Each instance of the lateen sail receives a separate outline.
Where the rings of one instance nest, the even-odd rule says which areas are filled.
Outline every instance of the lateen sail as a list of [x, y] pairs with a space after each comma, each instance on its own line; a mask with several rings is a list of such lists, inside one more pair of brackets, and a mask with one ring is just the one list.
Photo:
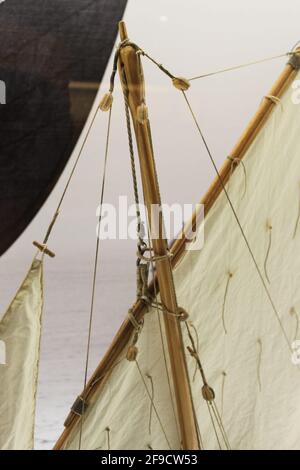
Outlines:
[[[204, 248], [200, 251], [187, 251], [174, 273], [179, 304], [189, 312], [193, 336], [197, 331], [199, 342], [198, 353], [205, 371], [208, 383], [214, 390], [221, 421], [232, 449], [300, 449], [300, 369], [292, 363], [291, 347], [293, 341], [300, 338], [299, 318], [300, 312], [300, 258], [299, 187], [300, 182], [299, 125], [300, 105], [293, 100], [294, 89], [290, 86], [279, 101], [274, 99], [274, 110], [243, 158], [243, 163], [233, 173], [226, 187], [262, 273], [272, 299], [278, 310], [278, 318], [272, 307], [224, 193], [220, 194], [206, 218]], [[157, 449], [180, 448], [171, 399], [173, 394], [168, 385], [157, 313], [154, 308], [145, 314], [145, 323], [139, 337], [137, 363], [126, 361], [127, 342], [119, 359], [106, 375], [90, 383], [96, 390], [89, 400], [83, 421], [78, 419], [69, 426], [57, 446], [66, 449], [77, 449], [82, 434], [82, 449]], [[188, 357], [188, 364], [197, 418], [204, 448], [217, 450], [219, 446], [207, 407], [201, 393], [202, 383], [198, 370], [194, 378], [195, 364], [194, 358]], [[190, 346], [190, 340], [185, 333], [184, 344]], [[217, 425], [221, 448], [224, 445]]]
[[43, 271], [42, 261], [35, 259], [25, 279], [0, 323], [0, 343], [5, 345], [5, 364], [0, 364], [0, 449], [5, 450], [28, 450], [33, 448], [35, 408], [40, 342], [43, 299], [42, 275]]

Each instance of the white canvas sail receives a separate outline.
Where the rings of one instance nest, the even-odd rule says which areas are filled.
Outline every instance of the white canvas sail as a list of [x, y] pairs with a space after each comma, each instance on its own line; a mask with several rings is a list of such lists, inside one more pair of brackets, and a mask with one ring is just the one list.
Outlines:
[[[199, 336], [199, 354], [209, 382], [216, 394], [216, 400], [232, 449], [300, 449], [300, 367], [292, 363], [292, 342], [300, 337], [298, 325], [300, 312], [300, 228], [299, 223], [300, 155], [299, 146], [300, 106], [295, 99], [295, 89], [292, 84], [277, 104], [268, 121], [243, 158], [246, 176], [241, 164], [234, 173], [227, 186], [228, 192], [277, 310], [279, 318], [275, 314], [228, 203], [223, 192], [219, 197], [205, 220], [205, 245], [201, 252], [188, 252], [176, 270], [176, 282], [179, 302], [187, 308]], [[198, 373], [192, 386], [199, 424], [205, 448], [217, 449], [218, 445], [205, 403], [200, 397], [201, 381]], [[192, 372], [194, 365], [190, 357], [189, 366]]]
[[41, 326], [41, 320], [43, 300], [42, 274], [43, 270], [42, 261], [35, 260], [15, 297], [0, 322], [0, 340], [5, 349], [5, 364], [0, 364], [0, 450], [28, 450], [33, 448], [34, 421], [40, 342]]
[[[189, 312], [191, 322], [199, 337], [199, 355], [209, 384], [215, 391], [217, 404], [231, 449], [300, 449], [300, 370], [292, 361], [291, 347], [294, 340], [300, 337], [300, 295], [298, 287], [300, 280], [300, 233], [299, 210], [300, 164], [299, 144], [300, 106], [294, 98], [295, 89], [291, 85], [279, 101], [274, 99], [274, 109], [267, 122], [243, 158], [245, 172], [240, 164], [227, 185], [228, 192], [278, 313], [277, 318], [224, 194], [220, 194], [205, 220], [205, 245], [201, 251], [187, 251], [174, 272], [179, 304]], [[138, 342], [139, 353], [137, 357], [143, 379], [142, 381], [136, 364], [125, 359], [128, 344], [124, 349], [120, 361], [106, 376], [89, 402], [82, 426], [79, 419], [68, 429], [62, 442], [63, 449], [76, 449], [82, 433], [82, 449], [164, 449], [180, 447], [164, 363], [157, 313], [153, 308], [145, 317], [145, 323]], [[204, 449], [218, 449], [219, 445], [206, 404], [201, 395], [202, 381], [199, 373], [194, 376], [195, 365], [192, 357], [187, 358], [196, 413]], [[185, 347], [191, 344], [183, 328]]]
[[[137, 357], [137, 363], [128, 361], [125, 356], [127, 348], [119, 359], [119, 363], [112, 371], [110, 376], [92, 399], [84, 416], [82, 435], [81, 449], [93, 450], [98, 449], [145, 449], [149, 448], [162, 449], [176, 448], [180, 445], [172, 403], [170, 399], [170, 390], [167, 378], [157, 315], [155, 310], [145, 317], [145, 323], [138, 344], [139, 353]], [[74, 430], [65, 447], [69, 449], [78, 449], [81, 430], [80, 423]], [[151, 404], [150, 395], [153, 400], [154, 408]], [[138, 366], [142, 373], [141, 377]]]

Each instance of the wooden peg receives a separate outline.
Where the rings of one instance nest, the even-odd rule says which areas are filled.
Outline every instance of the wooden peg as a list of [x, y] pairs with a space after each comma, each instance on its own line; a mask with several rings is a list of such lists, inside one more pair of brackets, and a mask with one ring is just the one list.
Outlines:
[[128, 39], [128, 35], [126, 25], [124, 21], [120, 21], [118, 25], [119, 26], [119, 30], [120, 40], [123, 41], [127, 40]]
[[39, 241], [33, 241], [33, 245], [38, 248], [41, 252], [46, 254], [52, 258], [56, 257], [55, 256], [55, 253], [47, 248], [47, 246], [43, 244], [38, 242]]

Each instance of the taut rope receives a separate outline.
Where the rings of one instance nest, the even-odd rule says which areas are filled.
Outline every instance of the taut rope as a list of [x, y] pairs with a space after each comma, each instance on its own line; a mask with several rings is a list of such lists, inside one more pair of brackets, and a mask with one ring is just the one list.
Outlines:
[[224, 443], [227, 450], [230, 450], [230, 446], [227, 434], [224, 427], [218, 408], [215, 401], [215, 394], [213, 389], [209, 385], [207, 381], [203, 367], [200, 360], [199, 354], [197, 351], [195, 343], [190, 330], [189, 326], [187, 322], [185, 322], [186, 327], [189, 339], [192, 345], [187, 347], [190, 354], [195, 360], [200, 373], [203, 385], [202, 390], [202, 395], [204, 399], [207, 404], [210, 417], [212, 425], [214, 430], [215, 436], [219, 446], [220, 450], [222, 449], [220, 438], [218, 434], [217, 428], [218, 426], [222, 438]]
[[51, 234], [60, 212], [61, 207], [73, 177], [81, 156], [86, 143], [89, 136], [99, 110], [99, 105], [94, 113], [94, 114], [90, 123], [83, 141], [80, 148], [77, 156], [73, 165], [69, 176], [61, 196], [59, 200], [58, 204], [51, 221], [49, 225], [44, 238], [42, 244], [41, 244], [36, 241], [32, 243], [43, 253], [49, 254], [55, 256], [51, 251], [47, 249], [47, 243]]
[[293, 54], [293, 52], [287, 52], [289, 53], [284, 53], [282, 54], [269, 57], [267, 57], [263, 59], [252, 61], [234, 66], [207, 73], [189, 78], [189, 81], [197, 80], [203, 78], [225, 73], [231, 71], [233, 71], [247, 67], [263, 63], [288, 56]]
[[148, 388], [144, 377], [138, 362], [135, 358], [135, 363], [142, 382], [146, 392], [148, 396], [160, 426], [165, 438], [169, 448], [171, 450], [172, 448], [161, 420], [155, 404], [153, 400], [152, 394], [150, 392]]
[[[241, 233], [253, 262], [256, 270], [267, 296], [274, 314], [278, 322], [287, 345], [290, 352], [293, 352], [286, 332], [281, 321], [279, 313], [276, 307], [258, 264], [251, 247], [232, 202], [212, 154], [201, 129], [195, 114], [185, 92], [189, 86], [189, 80], [177, 78], [163, 66], [146, 53], [139, 46], [134, 45], [137, 51], [149, 59], [165, 73], [168, 77], [172, 79], [173, 85], [181, 91], [192, 117], [206, 150], [210, 160], [213, 166], [230, 207]], [[297, 57], [297, 50], [296, 52], [297, 43], [293, 50], [287, 53], [261, 60], [263, 61], [270, 60], [288, 55]], [[242, 66], [246, 66], [247, 64], [240, 65], [233, 68], [239, 68]], [[219, 71], [217, 72], [213, 72], [212, 74], [223, 72]], [[256, 61], [253, 63], [259, 63], [262, 61]], [[192, 77], [195, 79], [199, 77]]]
[[[107, 130], [105, 149], [105, 153], [103, 173], [101, 189], [100, 198], [100, 206], [98, 222], [94, 265], [92, 286], [92, 290], [90, 310], [88, 332], [88, 336], [86, 356], [85, 366], [84, 381], [83, 404], [85, 401], [86, 389], [88, 374], [89, 359], [90, 353], [91, 338], [92, 328], [94, 309], [94, 305], [96, 286], [96, 281], [98, 269], [98, 264], [100, 241], [100, 231], [102, 216], [102, 208], [104, 196], [105, 183], [106, 179], [106, 172], [108, 155], [110, 132], [112, 107], [110, 107], [109, 112]], [[80, 423], [79, 444], [79, 451], [81, 448], [83, 428], [84, 414], [83, 412]]]

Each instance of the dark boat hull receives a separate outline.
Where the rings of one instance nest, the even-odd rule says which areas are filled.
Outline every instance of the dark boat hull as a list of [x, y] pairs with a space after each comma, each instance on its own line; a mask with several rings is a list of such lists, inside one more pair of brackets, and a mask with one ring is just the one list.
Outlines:
[[[117, 23], [122, 17], [127, 0], [7, 0], [0, 4], [0, 72], [0, 102], [7, 102], [0, 105], [0, 256], [6, 251], [23, 231], [43, 204], [55, 185], [69, 158], [86, 120], [101, 80], [114, 43], [117, 31]], [[4, 83], [6, 90], [4, 97]]]

